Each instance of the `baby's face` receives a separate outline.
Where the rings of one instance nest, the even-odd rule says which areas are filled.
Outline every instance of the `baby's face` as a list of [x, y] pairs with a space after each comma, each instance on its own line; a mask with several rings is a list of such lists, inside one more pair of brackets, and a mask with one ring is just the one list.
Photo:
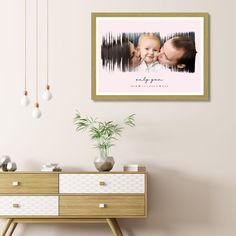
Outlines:
[[156, 61], [158, 57], [160, 49], [160, 42], [158, 40], [154, 39], [143, 39], [140, 46], [139, 45], [141, 58], [142, 59], [148, 64], [150, 64]]

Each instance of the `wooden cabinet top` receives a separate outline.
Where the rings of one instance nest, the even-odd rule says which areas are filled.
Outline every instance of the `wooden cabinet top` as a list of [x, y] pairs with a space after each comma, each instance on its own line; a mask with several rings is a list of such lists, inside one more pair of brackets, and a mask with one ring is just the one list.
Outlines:
[[114, 171], [107, 172], [89, 171], [62, 171], [58, 172], [42, 171], [18, 171], [14, 172], [0, 172], [0, 176], [2, 174], [147, 174], [147, 171]]

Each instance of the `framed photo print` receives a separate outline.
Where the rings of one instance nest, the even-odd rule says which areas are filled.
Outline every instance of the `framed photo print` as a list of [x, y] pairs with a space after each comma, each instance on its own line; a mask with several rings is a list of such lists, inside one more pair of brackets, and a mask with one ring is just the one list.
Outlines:
[[208, 13], [92, 13], [92, 100], [208, 100]]

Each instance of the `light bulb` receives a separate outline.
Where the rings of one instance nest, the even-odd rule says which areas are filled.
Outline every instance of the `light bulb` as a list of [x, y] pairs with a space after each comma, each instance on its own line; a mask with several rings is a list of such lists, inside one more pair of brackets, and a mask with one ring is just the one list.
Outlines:
[[43, 99], [47, 101], [51, 100], [52, 98], [52, 94], [49, 90], [45, 90], [42, 96]]
[[52, 93], [50, 91], [50, 87], [51, 86], [47, 85], [46, 89], [43, 94], [42, 97], [45, 101], [48, 101], [52, 99]]
[[28, 106], [30, 104], [30, 100], [27, 95], [28, 95], [27, 91], [24, 91], [24, 94], [22, 98], [21, 99], [21, 105], [24, 106]]
[[40, 118], [42, 114], [39, 108], [34, 108], [33, 112], [32, 113], [33, 118], [38, 119]]
[[35, 107], [32, 113], [33, 118], [38, 119], [40, 118], [42, 114], [39, 108], [39, 104], [37, 103], [36, 102]]

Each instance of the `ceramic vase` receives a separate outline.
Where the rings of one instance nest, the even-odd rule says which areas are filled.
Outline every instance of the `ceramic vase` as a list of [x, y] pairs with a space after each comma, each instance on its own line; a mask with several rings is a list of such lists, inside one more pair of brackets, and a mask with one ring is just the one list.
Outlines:
[[113, 167], [115, 162], [113, 157], [111, 156], [106, 156], [100, 155], [100, 156], [95, 158], [94, 162], [95, 166], [98, 171], [110, 171]]

